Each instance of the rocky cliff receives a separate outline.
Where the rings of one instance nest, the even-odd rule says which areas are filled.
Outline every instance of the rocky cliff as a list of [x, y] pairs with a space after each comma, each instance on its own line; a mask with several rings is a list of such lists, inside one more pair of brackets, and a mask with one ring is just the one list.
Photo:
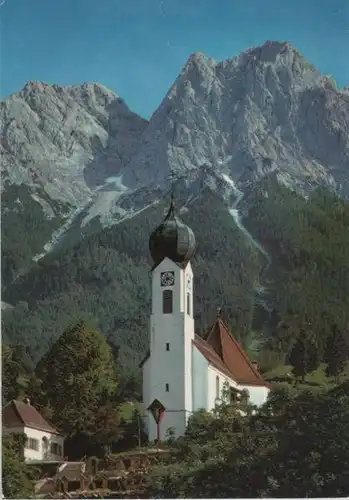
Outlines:
[[138, 146], [140, 136], [147, 124], [146, 120], [131, 112], [119, 96], [99, 84], [85, 84], [80, 86], [64, 87], [37, 82], [29, 82], [19, 94], [15, 94], [0, 103], [2, 174], [3, 186], [26, 184], [34, 194], [38, 187], [43, 188], [48, 197], [68, 204], [76, 208], [86, 203], [97, 187], [119, 171], [123, 163], [127, 163]]
[[332, 188], [337, 186], [349, 196], [349, 97], [347, 91], [338, 89], [332, 78], [322, 75], [312, 66], [288, 43], [267, 42], [263, 46], [251, 49], [232, 59], [218, 62], [200, 53], [192, 54], [184, 68], [165, 98], [152, 117], [143, 135], [141, 147], [125, 170], [125, 183], [144, 182], [150, 177], [161, 180], [170, 167], [182, 173], [212, 162], [229, 157], [226, 167], [234, 180], [241, 185], [255, 181], [271, 171], [276, 170], [281, 181], [288, 185], [306, 190], [318, 184], [324, 184]]
[[[288, 43], [266, 42], [263, 46], [250, 49], [233, 59], [217, 62], [201, 53], [192, 54], [157, 110], [148, 122], [131, 111], [119, 96], [99, 84], [64, 87], [36, 82], [29, 82], [23, 90], [0, 103], [0, 109], [3, 205], [3, 226], [8, 242], [6, 249], [10, 254], [18, 243], [13, 241], [13, 226], [17, 233], [31, 231], [33, 223], [26, 220], [27, 214], [36, 211], [42, 234], [40, 241], [28, 242], [29, 254], [43, 256], [67, 233], [74, 233], [73, 242], [88, 233], [92, 223], [94, 229], [120, 222], [160, 199], [168, 185], [168, 177], [171, 168], [185, 183], [189, 197], [197, 194], [198, 185], [208, 185], [227, 202], [227, 194], [241, 197], [248, 186], [273, 172], [280, 183], [305, 193], [320, 185], [329, 187], [349, 198], [349, 94], [347, 89], [339, 89], [330, 77], [322, 75]], [[46, 219], [51, 221], [43, 232]], [[222, 182], [228, 189], [220, 189]]]

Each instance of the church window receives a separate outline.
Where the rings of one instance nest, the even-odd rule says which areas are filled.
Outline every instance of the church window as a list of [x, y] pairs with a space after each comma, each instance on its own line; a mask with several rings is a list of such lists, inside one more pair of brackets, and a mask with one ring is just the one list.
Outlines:
[[163, 313], [166, 314], [171, 314], [173, 311], [173, 291], [171, 290], [164, 290], [163, 293]]
[[190, 293], [187, 293], [187, 314], [190, 315], [191, 313], [190, 306], [190, 302], [191, 296], [190, 298]]
[[166, 351], [169, 351], [170, 349], [170, 344], [168, 343], [166, 343]]
[[216, 399], [219, 399], [220, 397], [220, 384], [219, 377], [217, 374], [216, 379]]
[[165, 388], [166, 392], [169, 392], [169, 385], [170, 384], [166, 383]]

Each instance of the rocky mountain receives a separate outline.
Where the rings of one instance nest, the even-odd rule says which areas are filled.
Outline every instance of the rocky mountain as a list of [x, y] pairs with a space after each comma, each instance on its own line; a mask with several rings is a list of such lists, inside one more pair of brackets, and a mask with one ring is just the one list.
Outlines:
[[[339, 89], [331, 78], [322, 75], [312, 66], [288, 43], [266, 42], [263, 46], [251, 49], [232, 59], [218, 62], [200, 53], [193, 53], [149, 123], [130, 111], [120, 97], [99, 84], [65, 87], [30, 81], [19, 94], [12, 95], [0, 104], [2, 172], [3, 271], [7, 281], [12, 281], [30, 267], [30, 261], [38, 261], [50, 250], [75, 243], [85, 236], [128, 219], [161, 199], [168, 188], [168, 176], [171, 168], [184, 183], [188, 199], [196, 194], [199, 186], [208, 186], [223, 198], [232, 216], [239, 222], [237, 207], [247, 187], [273, 172], [280, 183], [305, 193], [320, 185], [329, 187], [349, 198], [349, 93]], [[25, 239], [25, 244], [18, 242], [18, 235]]]
[[34, 190], [39, 187], [43, 188], [49, 198], [76, 208], [86, 203], [99, 185], [104, 184], [107, 178], [116, 174], [120, 169], [122, 164], [128, 162], [138, 145], [141, 134], [147, 125], [146, 121], [130, 111], [121, 98], [100, 84], [85, 84], [80, 86], [64, 87], [37, 82], [29, 82], [19, 94], [12, 95], [0, 103], [2, 172], [4, 185], [26, 185]]
[[18, 274], [26, 270], [32, 258], [37, 259], [53, 246], [80, 211], [98, 195], [98, 187], [104, 184], [113, 186], [114, 196], [123, 192], [123, 186], [115, 180], [123, 162], [127, 163], [138, 144], [142, 132], [148, 123], [131, 111], [119, 96], [99, 84], [88, 84], [63, 88], [56, 85], [49, 85], [39, 82], [29, 82], [19, 94], [15, 94], [0, 103], [2, 199], [2, 233], [3, 275], [5, 281], [15, 279]]
[[150, 177], [162, 181], [169, 167], [183, 173], [220, 159], [229, 157], [227, 168], [234, 181], [242, 186], [258, 179], [271, 171], [276, 170], [281, 181], [286, 184], [306, 190], [320, 183], [330, 187], [341, 186], [342, 191], [349, 195], [349, 101], [347, 92], [338, 89], [331, 77], [323, 76], [313, 67], [288, 43], [268, 42], [261, 47], [250, 49], [239, 56], [219, 63], [201, 53], [192, 54], [179, 76], [163, 101], [152, 117], [142, 137], [141, 147], [126, 167], [124, 179], [126, 183], [144, 183]]

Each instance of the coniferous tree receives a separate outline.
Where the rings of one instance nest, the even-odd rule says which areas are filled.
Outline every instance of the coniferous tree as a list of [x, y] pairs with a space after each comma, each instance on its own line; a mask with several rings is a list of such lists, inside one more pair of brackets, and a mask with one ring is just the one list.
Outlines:
[[289, 357], [289, 361], [293, 368], [294, 375], [301, 378], [304, 382], [305, 375], [315, 370], [320, 364], [319, 354], [315, 340], [310, 333], [306, 332], [304, 328], [301, 328], [298, 338], [292, 349]]
[[331, 328], [331, 332], [327, 339], [325, 351], [324, 358], [325, 363], [327, 363], [326, 374], [328, 376], [333, 376], [337, 379], [339, 374], [343, 371], [344, 366], [349, 358], [349, 343], [342, 331], [335, 323]]

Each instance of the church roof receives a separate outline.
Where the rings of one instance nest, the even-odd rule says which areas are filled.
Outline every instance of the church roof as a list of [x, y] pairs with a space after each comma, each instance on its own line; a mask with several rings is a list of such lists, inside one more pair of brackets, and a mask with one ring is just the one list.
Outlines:
[[[218, 317], [210, 331], [206, 340], [196, 334], [193, 343], [196, 347], [211, 365], [231, 379], [242, 385], [261, 386], [270, 387], [270, 384], [264, 380], [262, 376], [250, 360], [247, 354], [237, 341], [233, 338], [224, 322]], [[148, 350], [140, 365], [141, 368], [150, 356], [150, 351]]]
[[194, 233], [179, 217], [175, 212], [173, 198], [172, 196], [170, 206], [167, 215], [160, 225], [154, 230], [150, 236], [149, 243], [149, 248], [155, 267], [166, 257], [177, 263], [185, 263], [191, 260], [195, 253], [196, 247], [196, 242]]
[[217, 369], [238, 383], [244, 385], [264, 386], [269, 387], [269, 385], [264, 379], [249, 359], [246, 353], [236, 340], [232, 337], [227, 327], [221, 319], [217, 318], [216, 322], [211, 329], [206, 340], [202, 339], [197, 335], [195, 335], [194, 344], [204, 357]]
[[54, 434], [59, 434], [57, 430], [50, 425], [32, 405], [19, 401], [13, 400], [4, 407], [2, 413], [2, 422], [4, 427], [10, 428], [20, 426], [24, 426], [47, 432]]

